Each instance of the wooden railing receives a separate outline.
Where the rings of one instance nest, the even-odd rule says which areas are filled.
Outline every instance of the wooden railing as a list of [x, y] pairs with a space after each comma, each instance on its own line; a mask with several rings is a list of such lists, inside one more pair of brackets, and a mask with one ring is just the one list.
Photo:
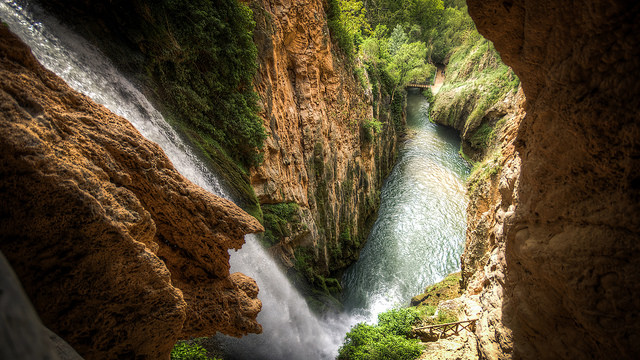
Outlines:
[[466, 330], [471, 332], [475, 332], [475, 324], [478, 319], [470, 319], [472, 320], [467, 320], [450, 323], [417, 327], [413, 327], [413, 333], [421, 337], [426, 337], [435, 340], [453, 335], [458, 335], [461, 331]]

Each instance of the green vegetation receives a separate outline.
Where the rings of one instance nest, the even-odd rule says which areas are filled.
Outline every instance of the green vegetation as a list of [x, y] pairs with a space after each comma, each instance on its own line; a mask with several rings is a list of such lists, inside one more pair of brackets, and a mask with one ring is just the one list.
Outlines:
[[343, 344], [340, 348], [337, 360], [379, 360], [383, 359], [402, 360], [412, 360], [417, 358], [421, 355], [423, 348], [419, 340], [407, 338], [411, 333], [411, 327], [420, 321], [420, 313], [416, 308], [393, 309], [387, 312], [379, 314], [377, 326], [364, 323], [360, 323], [353, 327], [347, 334]]
[[171, 352], [171, 360], [218, 360], [215, 358], [211, 358], [207, 356], [207, 351], [201, 346], [197, 344], [180, 341], [174, 346]]
[[460, 1], [446, 1], [447, 5], [441, 19], [433, 31], [439, 37], [432, 37], [429, 43], [430, 58], [434, 61], [448, 61], [446, 72], [446, 79], [430, 108], [430, 119], [437, 123], [453, 127], [460, 131], [466, 145], [464, 149], [471, 152], [464, 155], [476, 160], [480, 159], [487, 151], [504, 122], [498, 117], [499, 111], [493, 113], [497, 115], [486, 116], [490, 110], [510, 93], [515, 93], [519, 86], [519, 80], [508, 66], [503, 64], [493, 45], [478, 33], [466, 11], [466, 6]]
[[164, 0], [149, 6], [150, 16], [155, 22], [141, 29], [146, 42], [144, 50], [147, 57], [146, 68], [158, 84], [157, 89], [161, 97], [171, 108], [175, 121], [195, 130], [204, 141], [215, 141], [231, 157], [242, 164], [249, 166], [258, 164], [260, 160], [257, 150], [261, 148], [266, 135], [261, 120], [257, 115], [257, 94], [253, 91], [252, 82], [257, 69], [257, 50], [253, 41], [254, 24], [252, 10], [235, 0], [222, 0], [215, 3], [205, 0], [188, 1]]
[[[360, 66], [366, 68], [370, 76], [374, 80], [371, 84], [372, 89], [380, 89], [378, 81], [382, 83], [385, 90], [391, 97], [389, 101], [393, 103], [397, 90], [414, 81], [425, 82], [432, 77], [435, 72], [435, 67], [427, 62], [427, 53], [426, 44], [421, 41], [411, 41], [411, 37], [401, 22], [373, 22], [381, 12], [387, 14], [391, 11], [388, 7], [382, 10], [376, 6], [377, 1], [367, 2], [365, 6], [361, 0], [330, 0], [328, 15], [332, 37], [351, 61], [357, 56], [359, 60], [354, 73], [361, 74]], [[425, 10], [428, 6], [426, 0], [413, 0], [408, 2], [416, 6], [405, 8], [415, 12], [414, 20], [429, 12]], [[391, 1], [393, 8], [403, 7], [404, 5]], [[372, 8], [376, 13], [370, 16]], [[409, 31], [416, 30], [414, 25]], [[376, 72], [375, 76], [371, 76], [371, 72]], [[389, 28], [393, 30], [389, 35]]]
[[299, 205], [292, 202], [290, 203], [268, 204], [263, 205], [262, 208], [264, 219], [264, 224], [265, 230], [263, 238], [264, 244], [268, 247], [272, 246], [280, 241], [284, 238], [292, 235], [292, 228], [300, 224], [301, 220], [299, 214]]
[[315, 265], [314, 254], [312, 248], [302, 247], [295, 248], [295, 256], [294, 265], [295, 273], [291, 274], [299, 289], [304, 296], [311, 310], [317, 313], [321, 313], [329, 309], [341, 309], [342, 307], [339, 300], [342, 289], [339, 279], [331, 277], [327, 277], [320, 274]]
[[422, 91], [422, 94], [428, 102], [430, 104], [432, 104], [434, 101], [434, 96], [432, 91], [431, 88], [427, 88]]
[[450, 323], [458, 321], [458, 317], [454, 312], [443, 310], [438, 311], [436, 316], [436, 311], [437, 307], [428, 305], [421, 305], [415, 308], [420, 313], [419, 326], [424, 326], [442, 324]]
[[365, 119], [361, 124], [362, 126], [362, 131], [364, 142], [372, 142], [374, 138], [374, 135], [380, 133], [382, 130], [382, 123], [374, 118]]
[[460, 296], [460, 290], [461, 272], [456, 272], [458, 273], [451, 274], [441, 281], [426, 288], [424, 293], [413, 297], [411, 300], [411, 305], [418, 306], [426, 306], [435, 308], [439, 303], [441, 301], [452, 299]]
[[496, 177], [500, 170], [502, 161], [502, 152], [497, 150], [486, 156], [483, 161], [474, 163], [471, 173], [467, 181], [467, 186], [469, 194], [475, 192], [479, 185], [487, 182]]

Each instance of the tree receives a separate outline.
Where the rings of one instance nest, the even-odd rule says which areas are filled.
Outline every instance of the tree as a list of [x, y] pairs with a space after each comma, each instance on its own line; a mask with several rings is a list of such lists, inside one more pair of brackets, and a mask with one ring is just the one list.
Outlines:
[[339, 0], [340, 8], [340, 21], [342, 22], [345, 29], [356, 45], [362, 42], [363, 35], [368, 35], [371, 31], [369, 24], [366, 19], [366, 10], [362, 2], [358, 0]]
[[389, 51], [392, 56], [396, 53], [401, 46], [408, 43], [409, 39], [404, 30], [403, 25], [396, 25], [389, 39], [388, 43]]
[[422, 42], [415, 42], [402, 44], [391, 57], [386, 70], [394, 80], [395, 85], [392, 93], [391, 102], [398, 87], [402, 87], [413, 81], [422, 81], [430, 77], [435, 70], [434, 66], [426, 63], [426, 45]]
[[388, 31], [387, 27], [383, 25], [378, 25], [371, 35], [362, 41], [360, 48], [360, 55], [364, 61], [376, 65], [388, 57], [388, 42], [386, 38]]

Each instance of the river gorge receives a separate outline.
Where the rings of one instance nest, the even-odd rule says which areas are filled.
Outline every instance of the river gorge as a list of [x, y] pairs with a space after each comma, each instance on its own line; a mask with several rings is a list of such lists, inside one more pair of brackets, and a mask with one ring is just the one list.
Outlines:
[[[622, 1], [553, 2], [507, 1], [268, 0], [174, 1], [3, 0], [0, 4], [0, 257], [0, 296], [0, 359], [170, 359], [179, 346], [205, 344], [210, 356], [232, 359], [350, 359], [342, 350], [355, 344], [344, 335], [358, 323], [374, 323], [379, 313], [429, 297], [428, 286], [461, 269], [460, 292], [438, 305], [475, 324], [471, 331], [442, 341], [416, 340], [410, 324], [383, 341], [381, 331], [369, 327], [364, 353], [375, 357], [405, 341], [414, 343], [415, 357], [477, 359], [633, 358], [638, 349], [638, 248], [640, 192], [638, 46], [639, 6]], [[442, 87], [436, 95], [406, 89], [405, 84], [427, 82], [436, 65], [445, 64]], [[5, 300], [20, 291], [17, 278], [25, 290], [21, 300]]]
[[[409, 299], [428, 285], [459, 269], [465, 228], [465, 193], [464, 180], [469, 171], [466, 162], [459, 156], [460, 140], [454, 131], [428, 121], [428, 104], [419, 92], [412, 91], [407, 98], [407, 134], [394, 169], [383, 185], [378, 217], [360, 258], [344, 275], [346, 313], [328, 314], [323, 320], [312, 314], [305, 302], [254, 235], [246, 235], [247, 242], [239, 252], [231, 255], [231, 271], [240, 271], [258, 281], [263, 308], [257, 320], [263, 327], [263, 335], [250, 335], [240, 340], [220, 339], [230, 358], [280, 359], [300, 357], [329, 359], [334, 357], [346, 331], [358, 321], [374, 322], [378, 313], [407, 304]], [[92, 46], [37, 8], [34, 15], [15, 3], [1, 3], [2, 19], [30, 45], [34, 54], [44, 65], [67, 81], [71, 86], [129, 120], [146, 137], [157, 142], [183, 175], [209, 192], [233, 200], [215, 175], [169, 125], [140, 92], [127, 80]]]
[[352, 313], [362, 316], [370, 322], [375, 322], [378, 313], [400, 306], [405, 306], [411, 297], [422, 292], [425, 287], [439, 281], [448, 274], [459, 270], [465, 234], [466, 189], [464, 183], [469, 171], [468, 166], [458, 153], [460, 141], [455, 131], [430, 122], [428, 118], [428, 103], [416, 90], [412, 90], [407, 97], [407, 137], [401, 145], [397, 163], [383, 186], [378, 217], [359, 259], [344, 275], [345, 305]]

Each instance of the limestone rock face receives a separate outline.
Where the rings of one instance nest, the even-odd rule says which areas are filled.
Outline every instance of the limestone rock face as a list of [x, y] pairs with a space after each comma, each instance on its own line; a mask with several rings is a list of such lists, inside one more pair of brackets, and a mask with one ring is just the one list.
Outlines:
[[640, 9], [635, 3], [624, 1], [586, 1], [468, 0], [469, 11], [481, 33], [493, 41], [504, 62], [512, 67], [520, 79], [526, 96], [526, 114], [519, 127], [515, 144], [516, 156], [505, 160], [492, 202], [485, 210], [488, 221], [487, 249], [484, 268], [468, 286], [478, 292], [484, 308], [479, 331], [484, 334], [480, 341], [480, 350], [484, 357], [545, 359], [568, 358], [634, 358], [640, 350], [640, 274], [637, 270], [640, 259], [640, 126], [637, 113], [640, 106]]
[[168, 359], [170, 350], [178, 338], [211, 335], [220, 332], [235, 336], [262, 332], [255, 318], [261, 307], [255, 281], [240, 274], [229, 275], [228, 249], [240, 249], [245, 234], [262, 230], [261, 225], [233, 204], [208, 193], [181, 176], [158, 146], [143, 138], [130, 123], [68, 87], [63, 81], [37, 63], [27, 47], [3, 26], [0, 30], [0, 230], [0, 248], [14, 268], [45, 325], [63, 338], [87, 359], [131, 358]]
[[[353, 244], [365, 240], [368, 227], [373, 224], [380, 189], [385, 176], [393, 166], [396, 153], [396, 132], [385, 110], [377, 111], [372, 94], [366, 94], [355, 80], [352, 66], [347, 63], [332, 44], [326, 17], [326, 0], [256, 0], [246, 2], [252, 7], [257, 24], [254, 36], [258, 48], [260, 66], [255, 85], [262, 101], [261, 115], [269, 135], [265, 143], [264, 163], [252, 172], [252, 184], [261, 204], [296, 203], [300, 206], [299, 217], [303, 225], [291, 231], [291, 236], [282, 240], [272, 248], [286, 264], [292, 264], [296, 248], [305, 247], [314, 251], [315, 267], [326, 276], [329, 271], [349, 265], [355, 258], [360, 244]], [[383, 125], [383, 130], [369, 144], [361, 139], [361, 121], [374, 117], [374, 107]], [[389, 104], [387, 97], [379, 102]]]

